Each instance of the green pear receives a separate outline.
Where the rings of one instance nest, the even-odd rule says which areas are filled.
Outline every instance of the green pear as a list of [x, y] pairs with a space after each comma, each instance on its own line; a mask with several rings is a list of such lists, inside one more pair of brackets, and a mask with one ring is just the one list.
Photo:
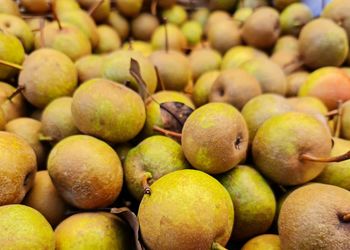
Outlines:
[[247, 242], [244, 245], [241, 249], [242, 250], [281, 250], [280, 241], [280, 239], [278, 235], [270, 234], [264, 234], [255, 237], [251, 239]]
[[300, 0], [273, 0], [273, 4], [276, 9], [280, 10], [280, 11], [284, 9], [290, 5], [294, 3], [300, 2]]
[[[151, 195], [145, 195], [142, 200], [138, 212], [138, 216], [140, 224], [141, 235], [148, 249], [158, 250], [169, 249], [196, 249], [200, 250], [215, 249], [222, 249], [227, 243], [230, 237], [232, 231], [234, 216], [233, 205], [230, 196], [224, 187], [214, 178], [200, 171], [194, 170], [180, 170], [168, 174], [162, 177], [151, 185]], [[206, 211], [204, 214], [200, 211]]]
[[132, 0], [134, 1], [126, 0], [115, 0], [117, 8], [124, 16], [130, 17], [134, 17], [138, 15], [141, 10], [143, 2], [143, 0]]
[[130, 30], [129, 24], [127, 19], [125, 19], [119, 12], [115, 11], [111, 11], [110, 13], [107, 21], [109, 25], [115, 29], [118, 33], [122, 40], [124, 40], [128, 37]]
[[[100, 23], [105, 21], [108, 17], [110, 13], [111, 9], [111, 1], [109, 0], [103, 0], [103, 1], [99, 7], [92, 13], [92, 17], [95, 21], [96, 23]], [[84, 8], [87, 10], [88, 10], [93, 7], [96, 2], [95, 0], [78, 0], [79, 4]]]
[[18, 118], [24, 116], [26, 109], [26, 105], [24, 99], [22, 95], [18, 95], [9, 100], [8, 97], [12, 95], [16, 90], [14, 87], [6, 83], [2, 82], [0, 82], [0, 106], [3, 112], [4, 112], [4, 116], [7, 123], [8, 122], [16, 118]]
[[189, 166], [182, 151], [181, 145], [172, 139], [164, 136], [155, 135], [147, 138], [135, 147], [129, 151], [125, 160], [124, 169], [125, 173], [124, 175], [126, 184], [128, 189], [135, 199], [141, 201], [144, 194], [146, 186], [150, 185], [166, 174], [179, 170], [189, 168]]
[[209, 8], [200, 7], [198, 8], [197, 8], [191, 13], [190, 18], [192, 20], [197, 22], [201, 24], [202, 29], [204, 30], [207, 20], [209, 16], [210, 12], [208, 9]]
[[345, 29], [349, 39], [350, 35], [350, 17], [349, 13], [350, 9], [350, 4], [348, 1], [344, 0], [333, 0], [328, 3], [323, 10], [321, 14], [322, 17], [331, 19]]
[[133, 250], [134, 248], [133, 232], [126, 222], [114, 214], [102, 212], [86, 212], [76, 214], [69, 217], [59, 224], [55, 231], [56, 245], [56, 249], [75, 249], [79, 250], [88, 249], [128, 249]]
[[88, 80], [95, 78], [101, 78], [102, 76], [103, 61], [104, 59], [101, 55], [97, 55], [93, 54], [95, 55], [89, 55], [82, 57], [75, 62], [75, 65], [77, 70], [79, 82], [82, 83]]
[[349, 140], [350, 138], [350, 128], [349, 130], [350, 122], [350, 101], [348, 101], [343, 104], [342, 105], [341, 110], [342, 108], [341, 124], [341, 128], [340, 133], [341, 137], [347, 140]]
[[233, 20], [238, 23], [239, 26], [242, 27], [248, 18], [253, 14], [253, 10], [252, 8], [244, 7], [242, 8], [240, 8], [235, 11], [233, 16]]
[[258, 170], [268, 178], [281, 185], [296, 185], [303, 184], [317, 177], [323, 170], [326, 166], [326, 163], [318, 160], [330, 156], [332, 144], [332, 139], [330, 134], [326, 127], [318, 120], [313, 115], [295, 112], [287, 112], [287, 113], [275, 116], [269, 119], [262, 124], [258, 130], [253, 141], [252, 149], [253, 153], [254, 161]]
[[231, 197], [235, 209], [234, 228], [233, 232], [231, 236], [234, 240], [239, 240], [248, 239], [252, 237], [266, 232], [270, 227], [274, 219], [276, 204], [274, 193], [262, 176], [253, 168], [249, 166], [240, 165], [235, 168], [217, 177], [220, 182], [228, 191]]
[[61, 97], [54, 100], [47, 105], [43, 111], [41, 118], [42, 130], [43, 135], [47, 137], [53, 141], [53, 142], [57, 142], [67, 137], [72, 135], [79, 134], [79, 131], [75, 125], [73, 119], [71, 110], [73, 98], [71, 97]]
[[144, 104], [140, 96], [136, 93], [123, 85], [104, 79], [92, 79], [82, 84], [75, 92], [73, 97], [72, 108], [73, 121], [77, 128], [83, 133], [98, 137], [110, 142], [117, 143], [125, 142], [134, 138], [141, 130], [145, 122], [146, 117]]
[[310, 74], [306, 71], [297, 71], [287, 76], [287, 91], [286, 96], [289, 97], [297, 96], [300, 88], [306, 82], [309, 75]]
[[194, 168], [212, 174], [217, 174], [225, 172], [233, 168], [245, 159], [249, 140], [248, 135], [248, 130], [247, 125], [243, 117], [237, 109], [230, 105], [225, 103], [210, 103], [204, 105], [197, 109], [189, 116], [184, 125], [182, 132], [182, 147], [186, 158]]
[[34, 151], [30, 145], [21, 137], [15, 134], [7, 132], [0, 132], [0, 146], [1, 152], [0, 159], [2, 163], [0, 169], [0, 178], [2, 185], [0, 192], [0, 206], [9, 204], [20, 203], [23, 199], [26, 193], [31, 189], [37, 168], [36, 156]]
[[187, 21], [182, 25], [181, 30], [182, 32], [185, 36], [189, 45], [192, 46], [199, 44], [202, 38], [203, 33], [203, 29], [200, 23], [196, 21]]
[[[182, 51], [181, 50], [185, 48], [186, 48], [187, 44], [186, 38], [179, 28], [175, 25], [170, 23], [166, 25], [167, 32], [167, 36], [168, 38], [166, 40], [166, 33], [165, 26], [163, 25], [158, 26], [155, 30], [152, 36], [151, 41], [152, 46], [154, 50], [159, 50], [163, 49], [164, 50], [168, 46], [169, 49], [178, 50]], [[168, 45], [167, 46], [166, 41], [168, 41]]]
[[125, 160], [126, 159], [128, 152], [134, 147], [131, 144], [127, 143], [121, 143], [123, 144], [119, 144], [114, 148], [118, 155], [122, 163], [123, 167], [124, 170], [124, 166]]
[[0, 228], [1, 232], [0, 240], [2, 244], [1, 248], [6, 249], [24, 249], [33, 250], [40, 249], [55, 250], [55, 236], [52, 228], [45, 218], [41, 213], [34, 209], [24, 205], [13, 205], [0, 206]]
[[195, 83], [193, 91], [192, 96], [193, 101], [196, 107], [199, 107], [209, 102], [209, 97], [211, 90], [212, 87], [215, 81], [220, 74], [220, 71], [215, 70], [213, 71], [209, 71], [201, 75]]
[[15, 1], [11, 0], [0, 0], [0, 13], [3, 13], [12, 15], [20, 17], [21, 15], [18, 7]]
[[64, 12], [71, 11], [80, 10], [80, 7], [77, 1], [75, 0], [55, 0], [53, 6], [53, 11], [58, 15], [59, 15]]
[[302, 27], [306, 24], [313, 19], [313, 15], [310, 9], [306, 4], [300, 3], [293, 3], [287, 7], [282, 11], [280, 16], [281, 30], [282, 34], [286, 34], [291, 35], [298, 37], [299, 34]]
[[162, 17], [164, 18], [170, 23], [174, 24], [178, 26], [181, 26], [187, 19], [188, 18], [186, 10], [183, 6], [179, 5], [173, 5], [173, 6], [169, 8], [164, 10], [162, 13]]
[[130, 50], [132, 51], [141, 53], [143, 56], [148, 57], [153, 53], [153, 49], [151, 44], [148, 42], [137, 40], [133, 40], [135, 41], [129, 41], [123, 44], [122, 49], [123, 50]]
[[157, 17], [156, 17], [149, 13], [142, 13], [132, 20], [131, 25], [131, 29], [133, 38], [136, 39], [145, 41], [149, 41], [151, 39], [152, 35], [155, 30], [159, 25], [159, 21], [158, 21]]
[[197, 80], [201, 75], [209, 71], [217, 70], [220, 69], [222, 58], [219, 52], [213, 49], [209, 48], [199, 48], [201, 49], [196, 49], [192, 51], [188, 58], [189, 58], [191, 66], [193, 80]]
[[280, 51], [286, 51], [295, 52], [295, 53], [299, 52], [299, 43], [297, 38], [293, 36], [289, 35], [285, 35], [287, 36], [281, 36], [277, 41], [273, 49], [273, 53], [276, 53]]
[[252, 99], [244, 106], [241, 112], [247, 124], [249, 132], [249, 142], [252, 142], [259, 127], [268, 119], [276, 115], [282, 114], [294, 110], [284, 97], [274, 94], [263, 94]]
[[111, 27], [107, 25], [99, 25], [97, 28], [98, 33], [99, 37], [99, 42], [96, 48], [95, 49], [96, 53], [107, 53], [112, 52], [118, 49], [121, 45], [121, 39], [117, 32]]

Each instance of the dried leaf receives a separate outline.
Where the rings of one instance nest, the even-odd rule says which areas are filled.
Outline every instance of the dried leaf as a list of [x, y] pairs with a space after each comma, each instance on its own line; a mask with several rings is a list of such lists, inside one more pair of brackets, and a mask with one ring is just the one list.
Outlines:
[[164, 125], [163, 128], [172, 131], [176, 132], [181, 133], [183, 126], [185, 122], [189, 116], [193, 111], [194, 110], [183, 103], [177, 102], [166, 102], [160, 104], [161, 113], [161, 117]]
[[145, 100], [147, 96], [147, 86], [141, 75], [140, 66], [138, 62], [134, 59], [132, 58], [131, 57], [129, 73], [130, 71], [131, 76], [133, 76], [139, 86], [139, 93], [143, 100]]
[[142, 245], [139, 239], [139, 223], [137, 217], [129, 208], [125, 207], [120, 207], [122, 208], [112, 208], [110, 211], [110, 213], [115, 214], [119, 216], [127, 222], [128, 222], [134, 233], [135, 240], [136, 250], [145, 250], [145, 249]]

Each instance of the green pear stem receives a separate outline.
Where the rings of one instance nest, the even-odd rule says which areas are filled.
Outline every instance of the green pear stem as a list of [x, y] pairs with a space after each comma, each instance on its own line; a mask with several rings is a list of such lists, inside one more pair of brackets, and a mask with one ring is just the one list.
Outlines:
[[19, 69], [17, 70], [22, 70], [23, 68], [24, 67], [18, 64], [13, 63], [6, 61], [0, 59], [0, 64], [14, 68]]
[[181, 138], [183, 136], [181, 135], [183, 134], [179, 133], [173, 131], [167, 130], [158, 126], [153, 126], [153, 130], [161, 133], [167, 136], [172, 136], [177, 138]]
[[228, 250], [228, 249], [220, 245], [219, 243], [215, 242], [212, 244], [211, 250]]
[[53, 137], [42, 135], [44, 134], [39, 134], [39, 141], [46, 141], [51, 142], [55, 140], [52, 138]]
[[346, 213], [342, 215], [341, 216], [342, 223], [343, 222], [349, 223], [350, 221], [350, 213]]
[[344, 154], [332, 157], [324, 157], [326, 158], [321, 157], [317, 157], [307, 154], [303, 154], [300, 156], [300, 160], [306, 161], [321, 162], [341, 162], [350, 159], [350, 151], [349, 151], [345, 153]]
[[24, 86], [18, 86], [18, 87], [7, 99], [10, 101], [12, 101], [13, 98], [22, 92], [25, 88]]
[[91, 7], [88, 11], [88, 14], [91, 16], [94, 14], [97, 9], [101, 6], [104, 1], [105, 0], [101, 0], [97, 2], [93, 5]]
[[146, 194], [150, 195], [151, 193], [151, 189], [148, 181], [152, 178], [152, 174], [150, 172], [146, 172], [143, 177], [141, 181], [142, 186], [144, 191], [143, 190], [144, 194]]
[[338, 102], [338, 109], [337, 107], [338, 112], [337, 119], [334, 136], [337, 138], [339, 138], [341, 130], [342, 120], [342, 112], [343, 114], [342, 105], [343, 103], [340, 99]]

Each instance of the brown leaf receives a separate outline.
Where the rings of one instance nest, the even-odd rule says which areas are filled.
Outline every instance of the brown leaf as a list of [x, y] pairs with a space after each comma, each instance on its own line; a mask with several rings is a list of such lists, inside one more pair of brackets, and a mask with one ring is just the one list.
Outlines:
[[139, 239], [139, 223], [137, 217], [129, 208], [125, 207], [120, 207], [122, 208], [112, 208], [110, 211], [110, 213], [115, 214], [119, 216], [123, 219], [129, 224], [132, 229], [134, 233], [135, 240], [136, 250], [145, 250], [145, 247], [143, 247]]
[[131, 58], [129, 71], [131, 75], [136, 81], [139, 86], [139, 93], [143, 100], [145, 100], [147, 96], [147, 86], [141, 75], [140, 66], [138, 62], [135, 59]]
[[183, 126], [185, 122], [189, 116], [193, 111], [194, 110], [183, 103], [177, 102], [166, 102], [160, 104], [161, 113], [161, 117], [164, 125], [163, 128], [172, 131], [176, 132], [181, 133]]

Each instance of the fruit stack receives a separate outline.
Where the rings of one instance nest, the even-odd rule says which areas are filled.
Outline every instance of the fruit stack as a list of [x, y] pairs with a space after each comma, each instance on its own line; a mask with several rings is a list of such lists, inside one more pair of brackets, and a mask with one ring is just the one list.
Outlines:
[[0, 0], [0, 250], [48, 249], [155, 250], [268, 250], [350, 250], [350, 244], [350, 22], [350, 0], [331, 0], [324, 8], [320, 16], [315, 16], [313, 10], [300, 0], [203, 0], [199, 1], [153, 0]]

